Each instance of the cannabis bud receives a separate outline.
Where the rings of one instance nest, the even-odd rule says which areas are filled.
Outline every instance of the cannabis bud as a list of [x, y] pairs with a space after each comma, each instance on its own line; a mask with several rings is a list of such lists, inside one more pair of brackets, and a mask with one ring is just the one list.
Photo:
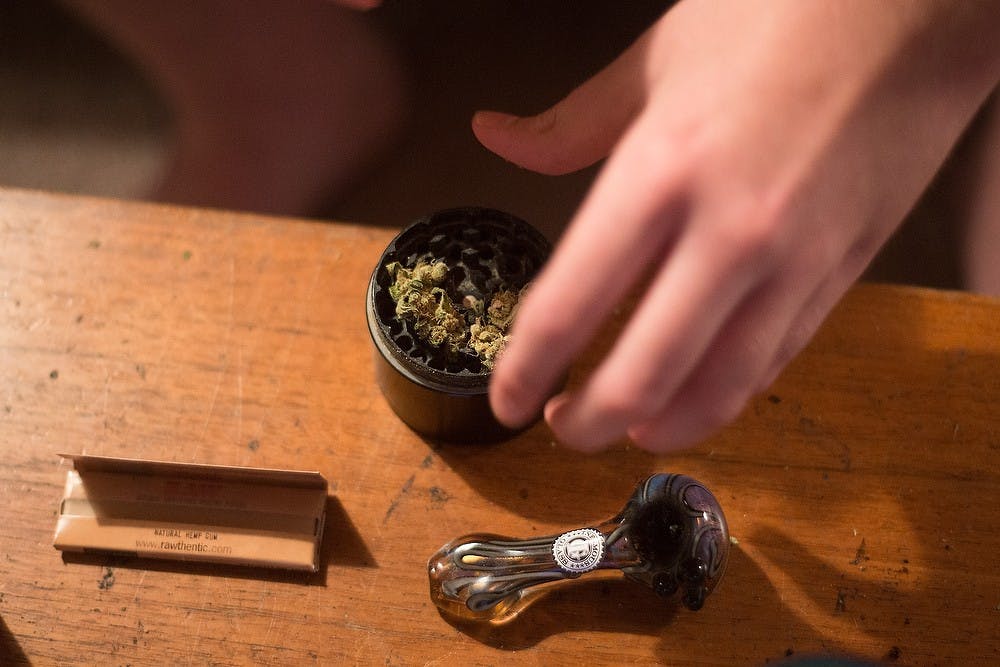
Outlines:
[[405, 267], [399, 262], [391, 262], [384, 267], [393, 281], [387, 290], [395, 305], [396, 318], [411, 322], [418, 338], [434, 347], [443, 347], [454, 356], [465, 348], [478, 356], [484, 368], [492, 370], [508, 339], [508, 331], [516, 313], [520, 293], [503, 288], [490, 297], [484, 310], [483, 301], [471, 294], [462, 295], [457, 304], [445, 288], [449, 271], [447, 264], [442, 261], [420, 261], [412, 268]]
[[441, 210], [412, 222], [390, 242], [374, 266], [366, 296], [367, 325], [375, 347], [375, 379], [390, 406], [403, 422], [422, 436], [449, 442], [493, 442], [507, 439], [515, 433], [497, 421], [489, 405], [489, 384], [496, 360], [502, 355], [524, 286], [534, 278], [552, 251], [549, 242], [531, 225], [508, 213], [479, 206]]

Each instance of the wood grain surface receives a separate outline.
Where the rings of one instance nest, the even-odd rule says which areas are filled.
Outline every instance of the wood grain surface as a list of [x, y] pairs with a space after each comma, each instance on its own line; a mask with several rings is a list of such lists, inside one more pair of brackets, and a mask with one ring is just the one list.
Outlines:
[[[437, 445], [414, 435], [389, 410], [372, 378], [372, 348], [364, 317], [364, 294], [371, 270], [395, 230], [0, 190], [0, 647], [1, 664], [366, 664], [393, 665], [762, 664], [805, 655], [836, 654], [901, 664], [996, 664], [1000, 659], [1000, 464], [1000, 302], [961, 294], [883, 286], [859, 286], [842, 302], [809, 347], [736, 423], [695, 449], [658, 458], [622, 444], [601, 455], [583, 456], [560, 447], [543, 424], [502, 445]], [[64, 452], [321, 471], [332, 484], [322, 570], [317, 575], [95, 556], [64, 556], [50, 545], [67, 466], [57, 455]], [[457, 627], [438, 614], [428, 595], [426, 560], [443, 542], [478, 530], [528, 538], [589, 525], [616, 514], [638, 481], [657, 471], [683, 472], [704, 482], [720, 498], [736, 540], [727, 575], [699, 613], [627, 581], [577, 582], [552, 591], [503, 628]], [[578, 372], [585, 373], [611, 338], [607, 331]]]

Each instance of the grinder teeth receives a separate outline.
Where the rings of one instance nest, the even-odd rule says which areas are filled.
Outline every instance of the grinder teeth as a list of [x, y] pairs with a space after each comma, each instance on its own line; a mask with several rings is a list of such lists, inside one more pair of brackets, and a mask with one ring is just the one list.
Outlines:
[[441, 287], [455, 304], [484, 302], [503, 289], [519, 290], [530, 281], [547, 258], [550, 248], [547, 240], [536, 230], [513, 216], [488, 209], [469, 208], [442, 211], [416, 223], [400, 235], [387, 251], [383, 265], [377, 268], [374, 297], [376, 318], [380, 328], [404, 355], [419, 365], [445, 375], [484, 376], [490, 373], [474, 351], [463, 348], [456, 353], [445, 346], [434, 346], [420, 338], [412, 322], [396, 317], [395, 305], [388, 290], [393, 281], [385, 267], [392, 261], [411, 269], [420, 262], [443, 261], [448, 267], [448, 275]]

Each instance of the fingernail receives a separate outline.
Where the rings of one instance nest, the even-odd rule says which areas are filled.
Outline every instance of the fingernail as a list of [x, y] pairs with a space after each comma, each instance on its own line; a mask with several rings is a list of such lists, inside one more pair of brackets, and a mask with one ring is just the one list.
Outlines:
[[555, 427], [565, 415], [569, 404], [571, 400], [567, 394], [563, 393], [552, 397], [546, 404], [544, 410], [545, 419], [551, 426]]
[[520, 428], [529, 422], [533, 416], [534, 408], [520, 396], [494, 387], [490, 391], [490, 405], [495, 417], [503, 424], [509, 428]]
[[486, 129], [497, 129], [509, 127], [517, 121], [519, 117], [508, 114], [492, 111], [479, 111], [474, 114], [473, 119], [473, 124], [478, 127]]
[[590, 433], [585, 436], [581, 436], [577, 428], [567, 422], [574, 419], [573, 408], [574, 397], [566, 392], [550, 399], [545, 407], [545, 418], [551, 429], [566, 447], [585, 453], [593, 453], [603, 450], [609, 443], [604, 434]]

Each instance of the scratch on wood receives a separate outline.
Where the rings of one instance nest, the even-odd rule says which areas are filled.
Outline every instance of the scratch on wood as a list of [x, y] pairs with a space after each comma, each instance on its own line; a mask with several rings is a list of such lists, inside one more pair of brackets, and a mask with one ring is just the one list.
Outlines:
[[143, 570], [136, 585], [134, 594], [132, 600], [132, 605], [135, 606], [138, 602], [139, 598], [140, 590], [143, 584], [147, 571]]
[[106, 567], [102, 577], [98, 582], [98, 589], [103, 590], [109, 590], [115, 585], [115, 577], [113, 569], [110, 567]]
[[429, 493], [432, 504], [439, 506], [445, 504], [451, 499], [451, 495], [447, 491], [436, 486], [430, 487]]
[[854, 559], [850, 561], [850, 564], [858, 566], [869, 559], [866, 552], [866, 541], [863, 537], [856, 551], [856, 554]]
[[[269, 373], [274, 385], [274, 390], [266, 403], [266, 408], [258, 424], [258, 432], [262, 431], [277, 401], [277, 398], [281, 392], [286, 370], [290, 355], [294, 346], [291, 340], [286, 339], [280, 353], [272, 356], [276, 363], [272, 363]], [[297, 300], [298, 304], [294, 313], [292, 325], [283, 331], [286, 335], [294, 335], [289, 332], [299, 332], [304, 318], [304, 312], [306, 305], [312, 303], [312, 296], [317, 287], [321, 273], [321, 267], [318, 263], [305, 294]], [[276, 367], [278, 372], [273, 372]]]
[[406, 481], [390, 504], [386, 512], [382, 523], [385, 524], [396, 509], [404, 496], [406, 496], [410, 490], [415, 480], [415, 475], [411, 475]]

